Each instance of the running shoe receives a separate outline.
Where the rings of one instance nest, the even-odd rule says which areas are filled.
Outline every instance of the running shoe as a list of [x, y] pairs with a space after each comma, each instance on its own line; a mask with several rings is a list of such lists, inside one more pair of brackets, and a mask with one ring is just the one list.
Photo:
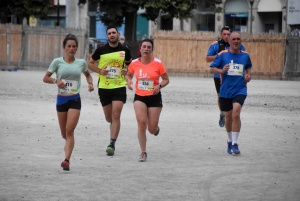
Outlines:
[[107, 149], [106, 150], [108, 156], [113, 156], [114, 155], [115, 147], [114, 145], [108, 145]]
[[160, 131], [160, 127], [158, 126], [157, 130], [154, 134], [156, 137], [158, 135]]
[[228, 146], [227, 151], [228, 154], [232, 154], [232, 142], [227, 142]]
[[63, 162], [62, 160], [61, 167], [64, 169], [62, 170], [69, 171], [70, 169], [70, 165], [68, 160], [66, 158]]
[[142, 152], [140, 155], [140, 158], [137, 160], [140, 162], [145, 162], [147, 158], [147, 153], [146, 152]]
[[236, 154], [240, 154], [240, 151], [238, 147], [238, 143], [237, 145], [236, 143], [232, 145], [232, 153]]
[[221, 113], [219, 121], [219, 125], [220, 127], [224, 127], [225, 123], [225, 115], [222, 115]]

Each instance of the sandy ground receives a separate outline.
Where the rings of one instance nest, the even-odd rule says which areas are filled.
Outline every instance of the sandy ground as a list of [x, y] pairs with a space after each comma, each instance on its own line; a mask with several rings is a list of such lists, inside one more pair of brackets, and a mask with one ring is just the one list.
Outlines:
[[[161, 133], [156, 137], [149, 134], [147, 143], [148, 160], [144, 163], [137, 162], [140, 151], [136, 134], [137, 127], [132, 103], [134, 92], [128, 90], [128, 99], [124, 107], [121, 119], [122, 125], [116, 148], [116, 153], [114, 157], [107, 156], [105, 151], [109, 141], [109, 125], [105, 120], [96, 92], [88, 93], [85, 79], [82, 88], [82, 112], [75, 134], [75, 147], [71, 160], [71, 171], [67, 172], [61, 169], [60, 164], [64, 157], [63, 147], [65, 142], [60, 136], [55, 107], [56, 89], [54, 85], [42, 83], [44, 72], [20, 71], [14, 72], [0, 71], [0, 201], [73, 200], [155, 200], [239, 201], [258, 200], [269, 201], [300, 201], [300, 82], [284, 81], [252, 80], [249, 85], [249, 94], [242, 111], [242, 128], [239, 140], [241, 155], [235, 156], [226, 154], [226, 136], [225, 129], [218, 126], [219, 113], [216, 103], [216, 95], [212, 78], [170, 77], [170, 85], [163, 89], [163, 109], [160, 120]], [[94, 84], [97, 76], [93, 73]]]

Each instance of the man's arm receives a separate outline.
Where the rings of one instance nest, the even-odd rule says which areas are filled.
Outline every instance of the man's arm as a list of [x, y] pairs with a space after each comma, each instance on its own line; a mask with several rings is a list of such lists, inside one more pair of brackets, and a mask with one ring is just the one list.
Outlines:
[[216, 59], [216, 55], [212, 56], [206, 56], [206, 60], [207, 62], [211, 62], [214, 61], [215, 57]]
[[216, 67], [211, 67], [210, 69], [210, 73], [213, 74], [222, 74], [226, 72], [226, 70], [227, 72], [230, 66], [231, 65], [227, 64], [221, 69], [220, 69]]
[[94, 72], [99, 73], [100, 70], [95, 64], [96, 61], [91, 58], [90, 59], [88, 62], [88, 68], [92, 71]]
[[250, 68], [245, 70], [245, 74], [244, 78], [245, 82], [250, 82], [251, 78], [251, 69]]

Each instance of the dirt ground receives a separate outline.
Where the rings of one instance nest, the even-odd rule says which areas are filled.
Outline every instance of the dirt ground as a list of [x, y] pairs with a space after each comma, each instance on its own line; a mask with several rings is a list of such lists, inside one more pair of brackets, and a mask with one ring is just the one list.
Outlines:
[[[159, 136], [155, 137], [149, 134], [147, 143], [148, 161], [142, 164], [137, 161], [140, 152], [137, 137], [137, 127], [132, 103], [134, 92], [128, 90], [128, 98], [123, 110], [121, 120], [122, 124], [120, 134], [116, 144], [116, 153], [113, 157], [107, 156], [105, 151], [109, 141], [109, 124], [105, 121], [102, 109], [96, 91], [89, 94], [84, 78], [81, 92], [82, 104], [81, 116], [75, 132], [75, 147], [71, 160], [71, 170], [67, 172], [61, 169], [60, 164], [64, 157], [64, 140], [61, 138], [55, 109], [56, 87], [42, 82], [45, 72], [21, 71], [14, 72], [0, 71], [0, 201], [33, 201], [48, 200], [52, 201], [75, 200], [125, 200], [150, 201], [154, 200], [173, 201], [258, 201], [300, 201], [300, 82], [292, 81], [284, 81], [252, 80], [247, 87], [249, 93], [242, 111], [242, 126], [239, 142], [241, 155], [233, 156], [226, 153], [226, 136], [225, 129], [218, 126], [218, 118], [219, 114], [216, 102], [216, 94], [212, 78], [170, 77], [170, 84], [162, 90], [164, 105], [159, 124], [161, 129]], [[97, 81], [95, 73], [93, 74], [95, 86]]]

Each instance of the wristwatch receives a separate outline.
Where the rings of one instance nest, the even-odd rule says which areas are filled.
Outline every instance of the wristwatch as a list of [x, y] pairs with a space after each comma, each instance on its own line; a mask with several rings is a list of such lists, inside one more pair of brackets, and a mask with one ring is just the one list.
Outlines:
[[56, 84], [57, 79], [55, 78], [53, 78], [53, 83]]

